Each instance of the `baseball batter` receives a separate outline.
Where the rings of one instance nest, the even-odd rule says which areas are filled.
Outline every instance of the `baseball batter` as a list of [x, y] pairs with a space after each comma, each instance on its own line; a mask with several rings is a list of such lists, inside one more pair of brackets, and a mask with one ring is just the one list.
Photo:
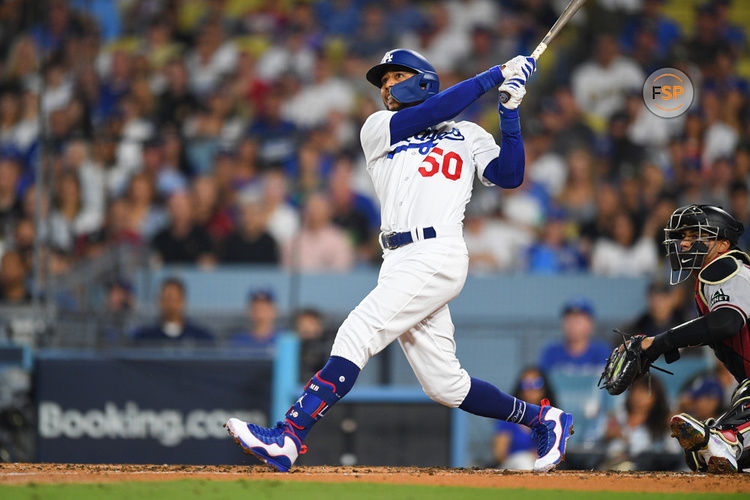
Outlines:
[[[229, 432], [243, 449], [281, 471], [287, 471], [306, 447], [302, 444], [311, 427], [351, 389], [360, 371], [373, 356], [397, 339], [426, 394], [439, 403], [475, 414], [529, 426], [538, 445], [537, 471], [551, 470], [562, 460], [572, 425], [572, 416], [544, 402], [539, 406], [516, 399], [486, 382], [469, 376], [455, 355], [454, 330], [448, 303], [460, 293], [467, 275], [468, 256], [462, 235], [462, 223], [475, 176], [485, 185], [513, 189], [523, 181], [525, 163], [518, 108], [525, 94], [525, 83], [535, 70], [534, 58], [520, 56], [440, 92], [437, 72], [423, 56], [411, 50], [398, 49], [387, 52], [380, 63], [369, 69], [366, 78], [379, 89], [386, 109], [372, 114], [361, 128], [361, 141], [368, 170], [381, 205], [382, 219], [380, 241], [385, 253], [377, 285], [347, 317], [338, 332], [326, 366], [309, 381], [300, 397], [274, 429], [263, 428], [232, 418], [226, 423]], [[502, 141], [498, 147], [493, 136], [472, 122], [451, 120], [470, 104], [497, 85], [511, 97], [499, 107]]]
[[713, 349], [717, 357], [735, 377], [739, 384], [732, 397], [729, 410], [717, 418], [702, 422], [685, 413], [673, 416], [670, 422], [672, 434], [684, 449], [687, 463], [693, 471], [721, 473], [736, 472], [742, 469], [741, 455], [750, 445], [750, 335], [746, 316], [750, 309], [750, 257], [736, 246], [744, 227], [734, 217], [719, 207], [708, 205], [689, 205], [677, 209], [671, 216], [665, 230], [665, 244], [672, 272], [670, 284], [681, 283], [692, 274], [696, 277], [695, 298], [700, 317], [652, 337], [636, 335], [614, 350], [602, 376], [604, 385], [611, 394], [620, 394], [656, 360], [663, 354], [668, 364], [680, 358], [678, 348], [690, 346], [707, 345]]

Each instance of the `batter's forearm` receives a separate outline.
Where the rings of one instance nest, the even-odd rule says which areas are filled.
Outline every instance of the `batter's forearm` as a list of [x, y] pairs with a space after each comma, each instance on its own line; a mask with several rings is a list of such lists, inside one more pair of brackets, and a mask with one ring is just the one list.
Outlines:
[[518, 187], [523, 181], [525, 170], [525, 153], [520, 128], [520, 121], [517, 109], [509, 110], [505, 109], [500, 116], [502, 135], [499, 157], [490, 162], [484, 172], [484, 177], [499, 187], [510, 189]]
[[453, 118], [489, 90], [504, 80], [498, 65], [485, 72], [457, 84], [445, 90], [417, 105], [403, 109], [394, 114], [390, 121], [390, 143], [394, 144], [432, 126]]
[[710, 345], [736, 335], [744, 323], [744, 319], [739, 311], [724, 307], [715, 310], [705, 315], [677, 326], [655, 336], [651, 344], [646, 350], [646, 354], [652, 361], [657, 359], [660, 355], [674, 351], [678, 348], [703, 345]]

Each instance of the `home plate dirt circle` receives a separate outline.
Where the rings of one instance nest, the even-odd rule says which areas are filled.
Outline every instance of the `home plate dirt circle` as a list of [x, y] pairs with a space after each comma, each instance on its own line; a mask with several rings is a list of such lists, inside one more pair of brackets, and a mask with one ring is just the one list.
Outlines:
[[273, 472], [262, 466], [135, 465], [79, 464], [39, 464], [11, 463], [0, 465], [0, 484], [142, 481], [186, 479], [231, 480], [255, 480], [268, 479], [290, 481], [346, 482], [410, 484], [497, 488], [553, 489], [603, 491], [660, 492], [699, 492], [750, 493], [750, 474], [734, 474], [729, 481], [726, 476], [687, 473], [560, 471], [541, 474], [484, 469], [421, 468], [399, 467], [296, 467], [289, 473]]

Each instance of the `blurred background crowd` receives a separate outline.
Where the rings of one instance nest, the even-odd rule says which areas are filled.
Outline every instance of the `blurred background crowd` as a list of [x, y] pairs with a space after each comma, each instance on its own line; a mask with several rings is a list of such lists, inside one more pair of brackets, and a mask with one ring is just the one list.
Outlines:
[[[90, 270], [124, 247], [139, 254], [136, 267], [185, 266], [207, 270], [226, 265], [255, 264], [302, 273], [376, 269], [380, 260], [378, 208], [359, 144], [359, 130], [366, 117], [383, 107], [378, 93], [363, 76], [392, 47], [418, 49], [438, 69], [442, 89], [520, 54], [530, 54], [568, 0], [323, 1], [203, 0], [4, 0], [0, 10], [0, 306], [21, 306], [42, 301], [66, 310], [85, 309], [78, 295], [49, 290], [54, 280], [80, 280], [82, 265]], [[673, 209], [689, 202], [708, 202], [723, 206], [750, 227], [750, 57], [747, 51], [750, 4], [739, 0], [591, 0], [540, 61], [520, 112], [526, 155], [526, 178], [517, 190], [477, 188], [466, 213], [465, 232], [472, 273], [589, 274], [663, 280], [662, 227]], [[700, 405], [707, 394], [723, 404], [728, 384], [725, 373], [688, 382], [677, 399], [659, 398], [660, 381], [630, 391], [625, 409], [598, 424], [598, 438], [613, 461], [633, 454], [632, 443], [672, 444], [666, 437], [666, 405]], [[134, 325], [130, 313], [138, 308], [132, 277], [120, 268], [109, 276], [100, 311], [108, 317], [97, 339], [166, 340], [180, 338], [211, 342], [215, 332], [186, 318], [184, 282], [166, 279], [157, 293], [155, 324]], [[581, 298], [563, 312], [563, 342], [540, 353], [539, 367], [562, 363], [601, 365], [609, 347], [590, 343], [585, 321], [568, 321], [573, 313], [593, 319], [592, 306]], [[688, 113], [665, 121], [644, 108], [642, 88], [648, 74], [668, 65], [688, 74], [696, 93]], [[631, 325], [640, 332], [655, 333], [693, 315], [689, 289], [668, 290], [656, 283], [648, 289], [648, 309]], [[246, 332], [223, 336], [232, 345], [271, 346], [279, 331], [273, 290], [253, 289], [248, 293]], [[306, 377], [326, 357], [332, 324], [316, 309], [297, 309], [284, 322], [303, 339], [302, 375]], [[495, 94], [490, 92], [460, 115], [500, 137]], [[507, 428], [498, 428], [494, 458], [501, 464], [522, 447]], [[544, 373], [531, 366], [519, 375], [517, 392], [550, 390]], [[748, 248], [749, 231], [739, 245]]]
[[[366, 116], [381, 107], [379, 95], [362, 76], [390, 48], [401, 46], [420, 50], [437, 68], [443, 88], [533, 48], [565, 2], [460, 0], [442, 2], [294, 1], [143, 1], [51, 0], [47, 2], [5, 1], [2, 7], [0, 113], [0, 228], [4, 301], [28, 301], [33, 238], [41, 237], [56, 274], [121, 242], [148, 247], [158, 262], [191, 264], [260, 263], [317, 271], [377, 265], [379, 216], [359, 146], [358, 131]], [[748, 222], [747, 174], [750, 164], [747, 39], [742, 21], [750, 17], [748, 5], [729, 1], [600, 0], [590, 4], [543, 58], [521, 111], [527, 159], [526, 182], [516, 191], [478, 189], [467, 213], [466, 234], [474, 271], [591, 272], [606, 275], [645, 275], [658, 271], [663, 221], [678, 204], [709, 201], [732, 209], [739, 219]], [[668, 63], [689, 75], [697, 93], [688, 115], [662, 121], [644, 109], [641, 94], [646, 75]], [[487, 95], [460, 116], [499, 134], [495, 95]], [[35, 164], [41, 160], [49, 195], [35, 203]], [[44, 219], [41, 228], [33, 224], [35, 215]]]

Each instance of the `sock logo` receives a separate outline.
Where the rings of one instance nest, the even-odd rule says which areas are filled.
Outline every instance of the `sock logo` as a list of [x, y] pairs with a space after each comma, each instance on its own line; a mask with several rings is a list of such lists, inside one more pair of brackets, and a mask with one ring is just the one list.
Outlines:
[[520, 422], [523, 418], [525, 414], [526, 408], [526, 402], [514, 398], [513, 407], [513, 411], [509, 417], [508, 417], [507, 421], [514, 423]]

